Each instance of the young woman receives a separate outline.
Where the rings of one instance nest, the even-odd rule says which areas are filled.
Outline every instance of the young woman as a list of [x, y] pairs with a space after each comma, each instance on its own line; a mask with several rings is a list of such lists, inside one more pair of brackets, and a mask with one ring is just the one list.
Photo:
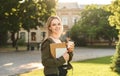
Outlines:
[[[64, 55], [58, 58], [54, 58], [51, 54], [50, 49], [50, 44], [53, 43], [61, 43], [61, 40], [59, 39], [63, 31], [63, 27], [61, 21], [61, 19], [57, 16], [50, 16], [48, 19], [46, 24], [48, 28], [48, 38], [44, 40], [41, 46], [41, 53], [42, 63], [44, 67], [44, 75], [47, 76], [66, 76], [67, 74], [67, 70], [72, 68], [72, 67], [69, 62], [70, 61], [71, 61], [73, 54], [72, 52], [74, 48], [74, 43], [72, 46], [71, 44], [69, 48], [67, 48], [67, 52], [63, 54]], [[68, 61], [68, 65], [66, 66], [64, 66], [64, 64], [67, 60]], [[65, 68], [66, 67], [68, 68]]]

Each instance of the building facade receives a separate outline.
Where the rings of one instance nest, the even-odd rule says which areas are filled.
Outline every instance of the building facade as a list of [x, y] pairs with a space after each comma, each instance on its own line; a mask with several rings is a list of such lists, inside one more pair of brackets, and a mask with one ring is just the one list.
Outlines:
[[[80, 16], [80, 11], [82, 10], [83, 6], [81, 8], [78, 3], [73, 3], [75, 2], [71, 3], [58, 3], [56, 13], [61, 19], [64, 27], [64, 32], [68, 31], [75, 23], [75, 22], [79, 20]], [[40, 28], [42, 27], [37, 27], [37, 30], [33, 29], [31, 29], [29, 33], [25, 30], [23, 29], [22, 28], [20, 32], [19, 30], [19, 39], [24, 39], [27, 44], [28, 40], [30, 43], [40, 43], [46, 36], [47, 38], [47, 32], [46, 27]], [[11, 43], [11, 41], [9, 38], [8, 42]]]
[[65, 31], [67, 31], [74, 25], [76, 21], [78, 21], [80, 17], [80, 13], [81, 9], [79, 6], [79, 4], [75, 2], [76, 3], [72, 2], [74, 3], [58, 3], [56, 13], [61, 19], [64, 27]]

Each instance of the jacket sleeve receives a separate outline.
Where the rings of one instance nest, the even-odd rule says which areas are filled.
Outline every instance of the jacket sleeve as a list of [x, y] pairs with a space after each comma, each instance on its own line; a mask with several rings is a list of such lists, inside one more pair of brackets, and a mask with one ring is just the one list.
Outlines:
[[48, 40], [47, 40], [45, 41], [44, 42], [41, 46], [41, 52], [42, 58], [41, 56], [42, 60], [42, 64], [47, 67], [57, 67], [63, 65], [65, 62], [65, 60], [62, 55], [59, 59], [58, 57], [57, 59], [52, 57], [50, 50], [50, 43], [52, 43]]

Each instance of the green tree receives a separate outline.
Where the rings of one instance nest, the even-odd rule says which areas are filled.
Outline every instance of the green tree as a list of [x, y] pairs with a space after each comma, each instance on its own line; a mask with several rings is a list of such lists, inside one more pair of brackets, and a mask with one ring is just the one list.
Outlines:
[[115, 0], [108, 6], [108, 10], [113, 14], [109, 16], [109, 22], [111, 26], [116, 27], [117, 30], [118, 28], [119, 36], [118, 34], [119, 39], [116, 45], [116, 52], [113, 57], [112, 62], [111, 68], [112, 70], [117, 72], [120, 73], [120, 0]]
[[[4, 6], [6, 12], [4, 13], [7, 21], [5, 22], [8, 24], [5, 24], [9, 27], [7, 27], [9, 32], [11, 33], [12, 46], [15, 47], [16, 43], [18, 39], [18, 33], [20, 29], [20, 25], [18, 13], [20, 11], [17, 10], [19, 3], [19, 1], [13, 0], [11, 1], [6, 1], [6, 6]], [[17, 33], [17, 36], [14, 35]], [[15, 21], [14, 22], [14, 20], [15, 20]]]
[[25, 0], [24, 2], [20, 3], [19, 10], [20, 19], [21, 23], [21, 27], [22, 27], [26, 30], [28, 31], [28, 43], [27, 47], [28, 45], [28, 51], [29, 49], [29, 33], [31, 28], [35, 28], [36, 30], [36, 26], [40, 26], [44, 25], [44, 23], [50, 15], [55, 14], [56, 0], [37, 0], [39, 1], [33, 0]]
[[36, 26], [41, 26], [47, 19], [50, 15], [55, 14], [55, 12], [56, 0], [25, 0], [24, 2], [20, 3], [19, 8], [19, 14], [21, 23], [21, 27], [22, 27], [28, 31], [29, 30], [32, 28], [36, 28]]
[[108, 45], [110, 45], [111, 46], [113, 42], [114, 41], [118, 39], [117, 34], [118, 36], [118, 30], [117, 30], [113, 27], [110, 26], [108, 19], [109, 17], [112, 13], [107, 11], [106, 8], [107, 6], [106, 5], [102, 7], [101, 11], [99, 11], [100, 13], [100, 18], [99, 22], [100, 28], [97, 34], [98, 35], [100, 35], [96, 37], [104, 38], [103, 39], [108, 41]]
[[[18, 3], [19, 5], [18, 1], [14, 0], [10, 1], [6, 1], [2, 0], [0, 1], [0, 5], [1, 9], [0, 7], [1, 11], [0, 9], [1, 22], [1, 26], [0, 24], [2, 30], [4, 27], [4, 31], [6, 31], [5, 35], [6, 33], [7, 35], [8, 29], [10, 33], [11, 31], [12, 36], [11, 34], [11, 39], [14, 43], [15, 41], [15, 37], [14, 36], [17, 31], [18, 33], [19, 27], [19, 19], [17, 15], [17, 12], [15, 8], [17, 8]], [[3, 35], [2, 36], [3, 38]], [[7, 39], [7, 36], [6, 37]]]
[[[6, 20], [4, 16], [5, 9], [3, 8], [5, 7], [3, 7], [1, 2], [5, 2], [6, 1], [2, 0], [0, 2], [0, 46], [3, 45], [5, 45], [7, 42], [7, 28], [6, 30], [7, 25], [5, 23], [6, 21], [4, 20]], [[4, 25], [4, 26], [3, 27], [3, 25]]]
[[77, 24], [76, 24], [71, 28], [70, 33], [71, 39], [75, 41], [75, 45], [77, 46], [84, 45], [84, 41], [86, 40], [82, 40], [80, 36], [81, 36], [80, 26]]
[[[18, 33], [21, 27], [22, 28], [23, 28], [29, 32], [30, 29], [32, 28], [36, 28], [38, 26], [44, 25], [43, 24], [50, 15], [55, 14], [55, 10], [56, 2], [58, 1], [54, 0], [21, 0], [23, 1], [19, 0], [14, 0], [10, 1], [12, 0], [8, 1], [10, 0], [4, 1], [6, 0], [1, 0], [0, 3], [0, 7], [1, 5], [0, 10], [1, 8], [0, 13], [0, 15], [2, 20], [1, 27], [3, 27], [4, 26], [6, 31], [7, 31], [11, 32], [12, 36], [11, 34], [11, 39], [13, 43], [13, 47], [15, 47], [16, 44], [18, 39]], [[15, 35], [17, 32], [17, 38]]]
[[[115, 37], [116, 39], [115, 34], [117, 37], [117, 32], [112, 26], [112, 28], [109, 26], [108, 17], [111, 13], [104, 10], [102, 6], [92, 5], [87, 5], [89, 6], [85, 6], [87, 7], [82, 11], [80, 15], [81, 17], [77, 24], [78, 26], [79, 24], [79, 29], [78, 29], [80, 33], [80, 34], [75, 36], [83, 37], [84, 40], [87, 40], [83, 42], [91, 42], [89, 43], [93, 44], [93, 41], [98, 40], [102, 39], [101, 38], [109, 41], [109, 44], [110, 46], [113, 41]], [[83, 36], [80, 36], [78, 35], [82, 35]]]

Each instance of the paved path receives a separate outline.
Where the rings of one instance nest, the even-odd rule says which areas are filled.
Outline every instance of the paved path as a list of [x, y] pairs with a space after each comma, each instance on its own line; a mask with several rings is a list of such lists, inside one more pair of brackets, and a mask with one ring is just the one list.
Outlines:
[[[15, 76], [15, 74], [23, 73], [29, 71], [33, 69], [42, 68], [44, 67], [42, 66], [40, 56], [41, 58], [40, 53], [40, 51], [26, 51], [24, 52], [10, 52], [8, 53], [4, 52], [0, 53], [0, 76]], [[93, 58], [106, 56], [113, 55], [115, 51], [115, 49], [96, 49], [90, 48], [76, 47], [74, 53], [73, 61], [83, 60], [85, 59], [89, 59]]]

